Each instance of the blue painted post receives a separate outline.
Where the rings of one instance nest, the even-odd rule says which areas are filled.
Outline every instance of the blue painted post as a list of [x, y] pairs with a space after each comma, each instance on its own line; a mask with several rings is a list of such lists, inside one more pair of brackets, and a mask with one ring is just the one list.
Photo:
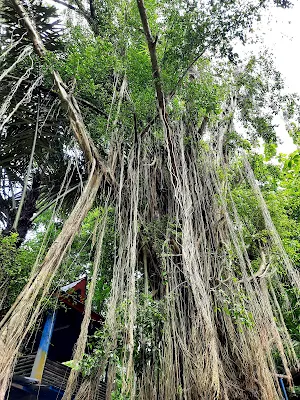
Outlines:
[[42, 336], [40, 341], [39, 346], [31, 373], [30, 377], [37, 380], [41, 382], [44, 369], [47, 356], [54, 327], [55, 323], [56, 313], [55, 311], [48, 314], [44, 326], [42, 333]]
[[279, 378], [279, 381], [282, 392], [284, 396], [284, 400], [288, 400], [288, 398], [285, 386], [282, 378]]

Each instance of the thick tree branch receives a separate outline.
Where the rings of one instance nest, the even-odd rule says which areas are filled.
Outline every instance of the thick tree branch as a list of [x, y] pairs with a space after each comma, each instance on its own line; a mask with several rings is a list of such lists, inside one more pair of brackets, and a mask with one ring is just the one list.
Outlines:
[[177, 169], [175, 160], [174, 147], [172, 142], [171, 133], [171, 129], [166, 111], [165, 97], [163, 91], [162, 84], [156, 51], [156, 47], [158, 38], [153, 38], [148, 21], [147, 15], [143, 0], [137, 0], [137, 3], [142, 24], [145, 37], [148, 45], [149, 53], [151, 61], [153, 77], [157, 98], [159, 114], [165, 133], [168, 147], [171, 166], [174, 177], [178, 176], [177, 175]]
[[[74, 0], [82, 16], [86, 19], [95, 35], [98, 36], [99, 34], [98, 22], [96, 18], [95, 8], [94, 7], [93, 2], [94, 1], [90, 0], [90, 12], [86, 10], [81, 0]], [[91, 4], [92, 2], [92, 6]]]
[[94, 4], [94, 1], [93, 0], [89, 0], [90, 10], [90, 14], [93, 20], [96, 21], [96, 12]]
[[26, 29], [29, 37], [32, 41], [34, 48], [36, 52], [40, 57], [44, 57], [46, 54], [46, 49], [39, 34], [36, 29], [33, 23], [29, 17], [23, 5], [21, 4], [19, 0], [12, 0], [12, 3], [16, 11], [20, 17], [22, 23]]
[[[168, 102], [175, 96], [177, 90], [181, 85], [185, 77], [189, 71], [205, 52], [207, 50], [206, 46], [203, 51], [195, 57], [192, 61], [184, 71], [176, 83], [174, 87], [170, 93], [165, 97], [163, 96], [162, 85], [160, 79], [160, 74], [158, 65], [157, 61], [155, 45], [156, 47], [157, 36], [153, 43], [155, 44], [154, 48], [152, 48], [152, 52], [154, 52], [154, 57], [156, 58], [156, 62], [157, 68], [154, 69], [158, 75], [159, 82], [161, 87], [156, 88], [156, 93], [160, 93], [161, 93], [161, 97], [157, 94], [158, 102], [160, 97], [162, 99], [161, 104], [164, 108]], [[144, 7], [143, 18], [146, 18], [146, 23], [144, 30], [145, 35], [148, 42], [148, 37], [153, 41], [149, 26], [147, 22], [147, 17], [145, 7]], [[143, 136], [148, 132], [153, 124], [157, 121], [158, 115], [153, 118], [141, 132], [140, 135]], [[152, 66], [153, 76], [154, 76], [153, 66], [153, 62]], [[148, 31], [146, 36], [145, 29]], [[148, 49], [149, 47], [149, 41], [148, 43]], [[150, 56], [151, 54], [150, 50], [149, 48]], [[152, 59], [151, 57], [151, 63]]]
[[137, 0], [137, 3], [140, 15], [144, 33], [147, 41], [151, 62], [154, 81], [157, 97], [159, 107], [163, 114], [165, 114], [165, 101], [162, 86], [159, 68], [156, 51], [157, 37], [154, 39], [152, 36], [143, 0]]

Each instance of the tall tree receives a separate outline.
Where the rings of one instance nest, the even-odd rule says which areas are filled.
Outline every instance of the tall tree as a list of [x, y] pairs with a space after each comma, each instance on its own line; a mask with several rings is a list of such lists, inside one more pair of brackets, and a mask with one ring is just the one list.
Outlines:
[[[270, 114], [291, 105], [291, 98], [282, 98], [280, 80], [266, 60], [253, 58], [245, 65], [239, 64], [231, 43], [235, 38], [245, 41], [247, 33], [269, 2], [217, 1], [213, 2], [173, 1], [164, 3], [140, 0], [127, 2], [90, 1], [88, 7], [81, 1], [61, 2], [79, 17], [81, 26], [69, 26], [64, 37], [65, 48], [56, 54], [48, 50], [32, 9], [19, 0], [13, 0], [23, 34], [33, 45], [19, 50], [14, 64], [19, 65], [34, 48], [34, 63], [41, 64], [45, 82], [52, 81], [73, 133], [87, 177], [74, 207], [40, 265], [34, 268], [26, 285], [0, 324], [0, 375], [2, 398], [5, 393], [15, 360], [26, 334], [38, 318], [43, 298], [47, 297], [49, 289], [88, 212], [96, 202], [103, 207], [93, 232], [94, 254], [93, 274], [87, 304], [91, 308], [99, 274], [99, 264], [105, 259], [104, 238], [113, 212], [115, 254], [111, 262], [110, 292], [106, 302], [104, 328], [95, 335], [93, 357], [84, 356], [89, 318], [87, 312], [74, 353], [74, 360], [87, 376], [76, 395], [77, 399], [91, 399], [106, 368], [108, 372], [108, 397], [153, 399], [268, 399], [281, 397], [275, 373], [282, 372], [290, 379], [290, 368], [297, 364], [297, 357], [282, 314], [287, 288], [292, 284], [299, 290], [299, 276], [286, 253], [245, 153], [258, 137], [263, 138], [271, 149], [276, 140]], [[249, 231], [258, 237], [249, 239], [248, 220], [241, 215], [241, 202], [237, 188], [243, 185], [243, 192], [255, 199], [256, 219]], [[64, 397], [69, 400], [74, 394], [78, 372], [73, 370]], [[235, 130], [235, 122], [238, 117], [247, 127], [247, 140]], [[14, 63], [4, 64], [2, 75], [7, 75]], [[18, 39], [14, 38], [4, 54], [9, 55]], [[75, 98], [82, 98], [88, 107], [84, 108]], [[275, 96], [280, 99], [278, 107], [273, 103]], [[284, 7], [289, 4], [274, 2]], [[74, 145], [69, 152], [77, 151]]]

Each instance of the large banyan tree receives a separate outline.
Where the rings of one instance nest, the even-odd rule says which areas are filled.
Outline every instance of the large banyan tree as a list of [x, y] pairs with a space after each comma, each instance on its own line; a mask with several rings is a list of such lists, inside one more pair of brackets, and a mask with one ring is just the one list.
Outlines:
[[[290, 306], [286, 288], [300, 289], [299, 275], [289, 259], [273, 223], [251, 165], [251, 144], [261, 138], [268, 144], [277, 141], [271, 116], [282, 111], [288, 119], [295, 108], [290, 97], [281, 95], [282, 83], [267, 55], [241, 62], [232, 47], [236, 38], [244, 42], [263, 10], [272, 5], [265, 1], [199, 1], [173, 0], [161, 2], [152, 0], [112, 1], [93, 0], [55, 1], [67, 11], [63, 24], [58, 27], [53, 8], [36, 1], [11, 0], [2, 3], [2, 20], [0, 70], [1, 172], [4, 234], [16, 231], [24, 238], [36, 213], [64, 201], [64, 223], [60, 232], [39, 255], [23, 288], [0, 323], [0, 399], [4, 397], [25, 339], [37, 320], [60, 272], [70, 256], [73, 243], [90, 209], [100, 209], [93, 228], [91, 277], [83, 322], [73, 358], [86, 377], [75, 394], [79, 369], [72, 369], [64, 399], [94, 399], [102, 374], [107, 373], [107, 398], [130, 399], [281, 399], [277, 375], [279, 371], [291, 379], [291, 370], [299, 363], [282, 313]], [[85, 355], [88, 338], [88, 327], [95, 290], [105, 271], [102, 266], [107, 248], [107, 229], [112, 230], [113, 254], [110, 260], [110, 290], [103, 304], [104, 325], [93, 339], [93, 355]], [[241, 213], [238, 204], [243, 192], [254, 200], [250, 218]], [[276, 6], [287, 7], [289, 3], [275, 1]], [[27, 223], [22, 236], [19, 223]]]

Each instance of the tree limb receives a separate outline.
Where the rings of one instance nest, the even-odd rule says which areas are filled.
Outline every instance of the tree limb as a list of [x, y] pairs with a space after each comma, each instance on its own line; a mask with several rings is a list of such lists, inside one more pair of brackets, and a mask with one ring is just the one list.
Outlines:
[[90, 12], [91, 17], [95, 22], [96, 20], [96, 12], [94, 4], [94, 1], [93, 0], [89, 0]]
[[[195, 57], [185, 70], [176, 83], [174, 87], [170, 93], [164, 99], [164, 106], [166, 106], [167, 102], [172, 99], [175, 95], [177, 90], [180, 86], [182, 83], [184, 78], [188, 72], [193, 66], [201, 57], [205, 52], [208, 48], [206, 46], [203, 51]], [[157, 114], [147, 125], [141, 132], [139, 135], [144, 136], [154, 124], [157, 120], [158, 116]], [[156, 39], [154, 41], [155, 45], [158, 37], [156, 35]], [[142, 15], [144, 15], [144, 17], [146, 17], [146, 13]], [[157, 70], [159, 74], [159, 69], [157, 69]], [[151, 32], [150, 34], [150, 35], [152, 39]], [[162, 92], [162, 88], [161, 86], [161, 90]], [[149, 44], [148, 47], [149, 49]], [[154, 50], [155, 52], [155, 47]], [[156, 91], [157, 93], [157, 88]]]
[[143, 28], [144, 33], [147, 41], [151, 62], [154, 82], [155, 87], [157, 96], [158, 104], [163, 114], [165, 114], [165, 103], [160, 74], [157, 57], [156, 51], [157, 37], [154, 39], [152, 36], [143, 0], [137, 0], [137, 3]]
[[166, 112], [166, 108], [165, 97], [163, 91], [162, 84], [158, 62], [156, 48], [158, 37], [153, 38], [148, 21], [147, 15], [143, 0], [137, 0], [137, 3], [142, 24], [144, 33], [148, 46], [149, 53], [151, 62], [154, 84], [156, 92], [159, 112], [159, 114], [165, 133], [169, 151], [170, 161], [172, 169], [172, 172], [175, 177], [177, 176], [177, 169], [175, 159], [174, 149], [171, 137], [171, 129]]
[[[90, 0], [90, 12], [87, 11], [84, 7], [81, 1], [82, 0], [74, 0], [79, 10], [79, 11], [82, 15], [86, 19], [95, 35], [98, 36], [99, 34], [99, 30], [95, 12], [95, 7], [94, 9], [92, 0]], [[91, 1], [92, 3], [92, 8], [91, 5]]]

